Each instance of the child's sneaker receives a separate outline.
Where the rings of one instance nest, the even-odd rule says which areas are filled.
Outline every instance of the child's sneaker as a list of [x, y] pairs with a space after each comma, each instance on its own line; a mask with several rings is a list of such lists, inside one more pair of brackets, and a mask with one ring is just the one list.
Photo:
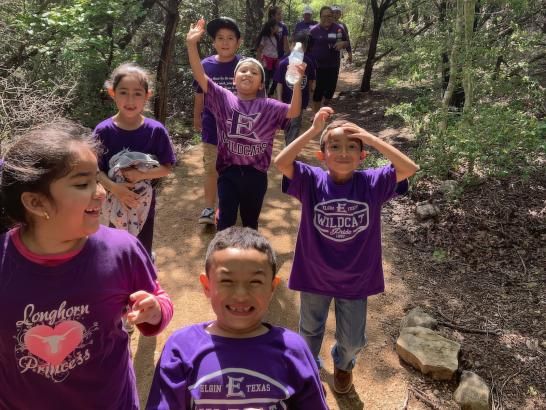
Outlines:
[[213, 208], [210, 208], [206, 207], [208, 208], [204, 208], [198, 220], [199, 224], [211, 224], [211, 225], [215, 224], [215, 212]]
[[333, 387], [335, 392], [339, 394], [345, 394], [349, 392], [353, 384], [352, 370], [346, 371], [334, 367], [334, 385]]

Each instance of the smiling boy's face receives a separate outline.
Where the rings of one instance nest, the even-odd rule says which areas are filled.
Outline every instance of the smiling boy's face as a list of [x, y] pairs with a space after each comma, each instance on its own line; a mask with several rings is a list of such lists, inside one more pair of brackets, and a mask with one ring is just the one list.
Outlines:
[[230, 61], [235, 55], [240, 44], [240, 40], [234, 31], [227, 28], [220, 28], [217, 32], [214, 38], [213, 45], [221, 61]]
[[242, 62], [235, 73], [234, 82], [237, 92], [239, 96], [255, 96], [263, 87], [262, 71], [254, 62]]
[[211, 263], [207, 275], [201, 275], [201, 280], [206, 296], [210, 298], [212, 307], [216, 315], [216, 321], [208, 328], [212, 334], [228, 337], [239, 338], [253, 337], [264, 333], [268, 330], [261, 322], [267, 312], [277, 281], [273, 279], [273, 273], [271, 265], [266, 254], [255, 249], [226, 248], [214, 252], [211, 257]]

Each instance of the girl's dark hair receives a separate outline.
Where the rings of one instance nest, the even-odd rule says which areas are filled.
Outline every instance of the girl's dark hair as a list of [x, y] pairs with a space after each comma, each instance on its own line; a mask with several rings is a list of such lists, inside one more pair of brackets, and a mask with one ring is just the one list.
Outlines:
[[259, 47], [262, 37], [270, 38], [271, 34], [271, 29], [277, 25], [278, 25], [278, 22], [274, 19], [269, 19], [262, 27], [262, 28], [257, 37], [255, 44], [255, 50]]
[[246, 227], [240, 227], [234, 226], [218, 232], [209, 244], [206, 255], [205, 270], [208, 276], [212, 263], [212, 256], [214, 252], [223, 250], [229, 248], [244, 249], [242, 250], [254, 249], [267, 255], [269, 263], [272, 269], [274, 279], [277, 271], [277, 263], [275, 254], [269, 241], [256, 230]]
[[138, 79], [140, 83], [143, 87], [146, 93], [152, 89], [152, 86], [149, 73], [143, 68], [134, 63], [124, 63], [117, 67], [112, 73], [109, 78], [105, 83], [105, 88], [111, 88], [115, 91], [117, 87], [123, 78], [129, 75], [134, 75]]
[[281, 8], [278, 6], [272, 6], [274, 7], [270, 7], [268, 11], [268, 19], [274, 19], [274, 18], [277, 13]]
[[319, 17], [321, 17], [324, 10], [330, 10], [333, 14], [333, 11], [331, 7], [332, 6], [322, 6], [319, 12]]
[[68, 174], [72, 168], [74, 154], [72, 148], [73, 143], [84, 144], [92, 150], [95, 154], [99, 155], [99, 145], [93, 137], [90, 130], [67, 120], [61, 120], [54, 124], [42, 124], [14, 140], [5, 153], [1, 167], [0, 178], [0, 208], [2, 212], [0, 231], [4, 231], [14, 223], [28, 223], [24, 206], [21, 201], [21, 195], [25, 192], [40, 193], [50, 198], [50, 184], [56, 180]]

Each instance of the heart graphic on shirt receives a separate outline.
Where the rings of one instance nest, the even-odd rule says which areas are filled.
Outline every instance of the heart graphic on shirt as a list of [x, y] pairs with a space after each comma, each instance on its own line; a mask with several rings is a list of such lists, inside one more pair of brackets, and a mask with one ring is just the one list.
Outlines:
[[50, 327], [46, 325], [35, 326], [27, 331], [24, 337], [24, 342], [28, 350], [34, 355], [39, 357], [50, 364], [55, 366], [61, 364], [66, 357], [79, 345], [83, 337], [84, 330], [84, 326], [76, 321], [66, 321], [58, 323], [55, 327]]

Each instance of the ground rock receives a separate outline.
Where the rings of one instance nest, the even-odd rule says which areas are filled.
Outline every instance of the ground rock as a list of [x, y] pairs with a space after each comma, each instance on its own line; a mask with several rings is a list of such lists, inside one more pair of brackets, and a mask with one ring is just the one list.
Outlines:
[[417, 218], [421, 221], [433, 218], [435, 218], [440, 212], [439, 208], [436, 205], [428, 203], [423, 203], [425, 204], [419, 204], [416, 206], [416, 210]]
[[460, 405], [462, 410], [489, 410], [490, 392], [489, 386], [487, 384], [481, 377], [474, 373], [469, 371], [463, 371], [460, 383], [454, 394], [454, 400]]
[[423, 327], [407, 327], [402, 329], [399, 337], [396, 343], [396, 350], [400, 358], [425, 374], [436, 380], [450, 380], [458, 369], [458, 357], [460, 350], [460, 344], [445, 338], [433, 331]]
[[440, 192], [441, 192], [448, 195], [453, 194], [456, 190], [458, 185], [457, 181], [453, 180], [445, 180], [440, 183], [439, 188]]
[[437, 327], [437, 320], [432, 317], [419, 307], [416, 307], [409, 312], [402, 320], [400, 325], [400, 329], [408, 327], [414, 327], [418, 326], [433, 329]]

